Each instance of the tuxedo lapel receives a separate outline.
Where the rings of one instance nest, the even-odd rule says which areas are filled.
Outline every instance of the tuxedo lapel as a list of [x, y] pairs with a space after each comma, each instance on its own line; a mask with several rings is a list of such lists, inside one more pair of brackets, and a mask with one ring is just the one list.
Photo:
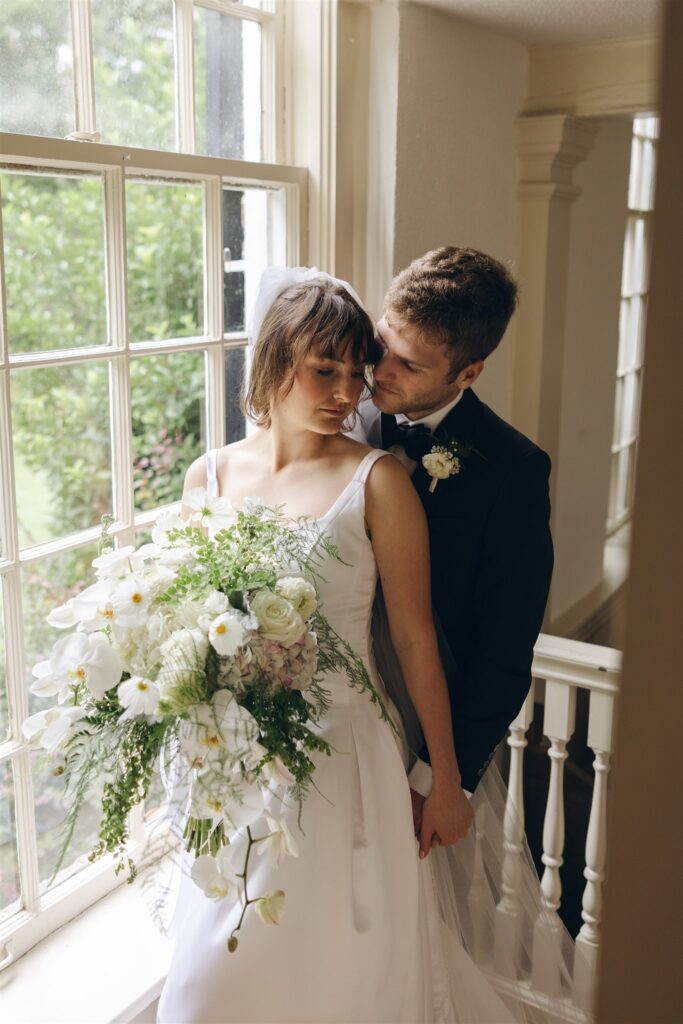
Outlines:
[[486, 453], [482, 451], [479, 424], [479, 411], [481, 403], [471, 389], [466, 389], [460, 400], [435, 431], [436, 442], [446, 443], [452, 439], [477, 450], [461, 458], [460, 472], [444, 480], [439, 480], [434, 490], [429, 492], [432, 479], [420, 461], [417, 466], [413, 475], [413, 482], [428, 517], [445, 504], [451, 504], [455, 493], [460, 493], [468, 484], [468, 480], [479, 475], [483, 468], [480, 464]]

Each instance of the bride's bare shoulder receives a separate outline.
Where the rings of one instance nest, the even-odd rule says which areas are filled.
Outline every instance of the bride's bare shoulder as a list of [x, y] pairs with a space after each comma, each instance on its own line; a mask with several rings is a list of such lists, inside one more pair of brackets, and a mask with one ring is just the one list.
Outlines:
[[[216, 461], [218, 473], [229, 465], [230, 461], [249, 455], [250, 450], [254, 447], [254, 437], [248, 437], [224, 446], [216, 450]], [[184, 489], [186, 491], [194, 487], [205, 487], [207, 483], [207, 456], [205, 452], [192, 462], [186, 471]]]

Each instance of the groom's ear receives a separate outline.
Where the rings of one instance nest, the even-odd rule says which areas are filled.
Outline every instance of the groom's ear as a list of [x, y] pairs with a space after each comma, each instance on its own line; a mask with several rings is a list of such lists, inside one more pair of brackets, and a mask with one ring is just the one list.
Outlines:
[[461, 371], [456, 378], [455, 382], [459, 389], [463, 390], [472, 386], [477, 380], [484, 368], [484, 360], [479, 360], [472, 363]]

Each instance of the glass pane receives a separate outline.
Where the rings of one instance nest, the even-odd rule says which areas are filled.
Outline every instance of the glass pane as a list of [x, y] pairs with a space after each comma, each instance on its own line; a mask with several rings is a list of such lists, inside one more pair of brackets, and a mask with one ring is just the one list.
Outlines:
[[[32, 755], [32, 765], [39, 872], [42, 891], [46, 889], [55, 869], [64, 839], [63, 824], [69, 806], [64, 797], [64, 776], [54, 774], [58, 764], [55, 758], [36, 750]], [[101, 809], [101, 795], [94, 792], [83, 804], [60, 872], [53, 884], [61, 882], [88, 866], [87, 856], [97, 842]]]
[[624, 390], [624, 377], [618, 377], [616, 383], [614, 419], [613, 440], [613, 445], [619, 445], [621, 442], [622, 434], [623, 412]]
[[104, 512], [112, 512], [112, 492], [108, 362], [99, 361], [76, 365], [64, 365], [12, 371], [11, 388], [17, 494], [17, 509], [20, 544], [24, 547], [60, 537], [68, 533], [98, 525]]
[[103, 184], [99, 177], [70, 178], [51, 176], [3, 174], [1, 178], [7, 299], [7, 318], [10, 352], [24, 352], [106, 344], [104, 229]]
[[620, 374], [638, 367], [642, 364], [642, 344], [644, 329], [644, 318], [645, 299], [641, 297], [634, 297], [629, 299], [623, 299], [621, 304], [620, 325], [619, 368]]
[[4, 614], [4, 577], [0, 577], [0, 742], [6, 739], [10, 738], [6, 675], [6, 654], [5, 637]]
[[46, 2], [42, 0], [3, 0], [0, 22], [0, 131], [64, 137], [74, 130], [70, 6], [67, 2]]
[[11, 763], [6, 760], [0, 763], [0, 918], [10, 914], [19, 908], [20, 888], [16, 842], [16, 824]]
[[205, 423], [205, 360], [203, 351], [135, 358], [131, 365], [132, 411], [135, 503], [137, 510], [146, 510], [181, 499], [185, 471], [204, 449]]
[[194, 10], [194, 61], [196, 142], [197, 152], [215, 156], [258, 161], [262, 158], [261, 133], [261, 29], [259, 23], [242, 20], [197, 6]]
[[[97, 544], [87, 546], [41, 559], [22, 568], [22, 600], [24, 643], [25, 647], [24, 658], [27, 686], [33, 682], [32, 668], [38, 662], [49, 658], [54, 643], [65, 635], [63, 631], [55, 629], [46, 622], [47, 616], [57, 607], [95, 581], [92, 561], [98, 554]], [[53, 705], [56, 698], [42, 698], [28, 692], [29, 714]]]
[[131, 341], [157, 340], [202, 334], [203, 328], [203, 265], [202, 190], [200, 186], [154, 183], [129, 182], [127, 186], [126, 202], [128, 266], [129, 334]]
[[278, 189], [250, 189], [242, 190], [226, 187], [223, 194], [224, 282], [224, 328], [226, 333], [245, 331], [262, 272], [269, 265], [286, 263], [285, 230], [285, 192]]
[[228, 444], [246, 437], [246, 420], [240, 408], [240, 400], [245, 370], [246, 347], [226, 349], [225, 356], [226, 426], [226, 435]]
[[632, 449], [626, 448], [619, 452], [617, 456], [617, 476], [616, 489], [615, 512], [617, 517], [623, 514], [627, 507], [627, 501], [629, 486], [629, 479], [628, 481], [630, 458], [630, 453]]
[[639, 382], [637, 373], [630, 373], [623, 379], [624, 389], [623, 407], [622, 416], [622, 436], [621, 440], [625, 442], [636, 436], [638, 432], [639, 396]]
[[175, 149], [173, 38], [173, 0], [91, 0], [97, 123], [103, 142], [166, 150]]

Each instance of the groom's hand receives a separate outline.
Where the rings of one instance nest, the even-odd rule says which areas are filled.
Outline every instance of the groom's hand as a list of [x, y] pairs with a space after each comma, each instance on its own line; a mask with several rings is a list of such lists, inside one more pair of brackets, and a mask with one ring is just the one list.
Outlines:
[[411, 788], [410, 791], [412, 806], [412, 810], [415, 836], [419, 838], [421, 833], [423, 809], [425, 801], [425, 797]]
[[467, 796], [460, 785], [448, 785], [442, 788], [435, 785], [424, 804], [420, 834], [420, 859], [426, 857], [432, 847], [453, 845], [466, 836], [474, 820], [474, 815]]

